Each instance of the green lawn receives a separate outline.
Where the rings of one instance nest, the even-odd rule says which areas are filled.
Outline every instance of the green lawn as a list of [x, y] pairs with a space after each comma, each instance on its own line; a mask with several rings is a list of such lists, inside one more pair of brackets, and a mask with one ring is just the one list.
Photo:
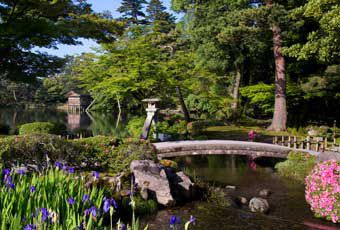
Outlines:
[[291, 135], [287, 132], [278, 132], [268, 131], [267, 132], [266, 127], [258, 126], [249, 126], [233, 125], [230, 125], [226, 126], [216, 126], [207, 128], [203, 135], [205, 135], [210, 139], [234, 140], [247, 141], [248, 139], [248, 133], [250, 130], [254, 130], [258, 133], [256, 141], [263, 142], [272, 143], [273, 137], [276, 136], [287, 136]]

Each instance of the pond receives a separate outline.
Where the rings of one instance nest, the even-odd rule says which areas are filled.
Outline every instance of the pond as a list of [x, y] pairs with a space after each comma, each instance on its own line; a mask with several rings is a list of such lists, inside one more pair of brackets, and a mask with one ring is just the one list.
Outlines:
[[11, 134], [15, 133], [18, 127], [22, 124], [39, 121], [46, 122], [51, 122], [65, 124], [69, 133], [73, 134], [81, 132], [86, 132], [90, 135], [112, 135], [118, 137], [123, 137], [126, 133], [126, 128], [127, 115], [119, 122], [118, 128], [116, 125], [117, 121], [117, 115], [112, 113], [95, 112], [83, 113], [68, 113], [64, 111], [48, 109], [33, 109], [25, 110], [10, 108], [0, 108], [0, 124], [7, 124], [11, 129]]
[[189, 219], [190, 215], [195, 216], [197, 220], [194, 229], [210, 230], [221, 229], [329, 229], [338, 229], [340, 226], [314, 218], [304, 197], [304, 186], [293, 181], [282, 178], [276, 173], [273, 167], [278, 160], [268, 158], [257, 162], [249, 162], [246, 157], [238, 156], [227, 156], [219, 155], [217, 156], [196, 156], [177, 158], [176, 160], [184, 171], [193, 176], [216, 186], [226, 187], [227, 185], [236, 186], [236, 189], [231, 191], [231, 196], [235, 197], [240, 196], [246, 197], [248, 200], [258, 195], [260, 189], [270, 189], [272, 192], [268, 199], [270, 210], [268, 215], [251, 213], [247, 206], [234, 207], [226, 208], [222, 206], [202, 201], [193, 202], [180, 207], [162, 210], [156, 214], [147, 216], [142, 219], [143, 224], [148, 223], [151, 229], [169, 229], [169, 219], [171, 215], [181, 216], [183, 224]]

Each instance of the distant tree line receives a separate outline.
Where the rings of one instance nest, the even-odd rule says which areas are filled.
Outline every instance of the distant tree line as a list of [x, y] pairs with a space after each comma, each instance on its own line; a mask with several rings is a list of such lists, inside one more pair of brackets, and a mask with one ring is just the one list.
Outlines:
[[[97, 100], [94, 109], [103, 110], [116, 110], [119, 106], [130, 111], [140, 111], [141, 100], [148, 97], [161, 97], [165, 107], [181, 108], [185, 114], [189, 113], [203, 119], [225, 120], [245, 116], [262, 119], [272, 118], [271, 130], [285, 130], [287, 125], [298, 126], [313, 122], [321, 122], [332, 123], [340, 114], [339, 109], [340, 99], [340, 4], [332, 0], [263, 0], [211, 0], [207, 1], [187, 0], [172, 0], [172, 9], [185, 15], [179, 21], [166, 9], [160, 0], [123, 0], [118, 10], [121, 14], [121, 18], [113, 19], [108, 13], [98, 14], [93, 13], [89, 4], [84, 1], [77, 4], [68, 2], [71, 18], [65, 15], [62, 25], [68, 29], [59, 28], [60, 22], [53, 17], [47, 19], [55, 23], [57, 27], [43, 29], [56, 31], [45, 34], [49, 39], [39, 41], [37, 34], [25, 32], [26, 40], [31, 46], [51, 47], [58, 43], [75, 44], [78, 37], [87, 37], [96, 39], [102, 46], [97, 53], [86, 53], [63, 61], [64, 65], [57, 60], [44, 54], [36, 54], [38, 58], [51, 58], [43, 65], [37, 62], [32, 71], [21, 71], [26, 75], [43, 77], [54, 76], [43, 80], [38, 78], [39, 83], [34, 95], [35, 100], [50, 100], [50, 102], [63, 102], [66, 90], [75, 88], [89, 92]], [[11, 63], [20, 62], [17, 58], [0, 56], [0, 68], [3, 74], [1, 78], [13, 81], [17, 75], [9, 67], [2, 64], [6, 60]], [[4, 33], [0, 32], [2, 41], [11, 49], [20, 49], [21, 58], [25, 50], [23, 44], [16, 44], [9, 42], [9, 30]], [[38, 74], [33, 71], [43, 70], [47, 63], [59, 68], [49, 67], [44, 73]], [[6, 20], [10, 21], [10, 13], [15, 7], [8, 5]], [[70, 33], [69, 28], [77, 28], [75, 34]], [[26, 23], [38, 23], [33, 20]]]

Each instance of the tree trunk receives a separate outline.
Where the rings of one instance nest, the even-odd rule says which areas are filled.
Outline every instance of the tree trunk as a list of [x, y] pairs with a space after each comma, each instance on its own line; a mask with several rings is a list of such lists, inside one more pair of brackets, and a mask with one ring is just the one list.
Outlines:
[[233, 89], [233, 94], [232, 96], [234, 101], [231, 106], [232, 109], [234, 113], [236, 113], [238, 109], [239, 101], [239, 91], [241, 79], [241, 68], [239, 64], [237, 64], [236, 67], [236, 72], [235, 81]]
[[16, 92], [14, 88], [12, 91], [14, 100], [15, 100], [16, 103], [17, 101]]
[[281, 51], [282, 47], [282, 39], [281, 28], [277, 25], [272, 25], [273, 38], [274, 52], [276, 72], [275, 81], [275, 100], [274, 113], [272, 123], [268, 129], [275, 131], [286, 131], [287, 116], [286, 93], [285, 60], [283, 56]]
[[186, 122], [190, 122], [190, 116], [186, 106], [182, 95], [181, 90], [179, 86], [176, 86], [176, 89], [177, 95], [181, 105], [181, 109], [184, 115], [184, 117]]

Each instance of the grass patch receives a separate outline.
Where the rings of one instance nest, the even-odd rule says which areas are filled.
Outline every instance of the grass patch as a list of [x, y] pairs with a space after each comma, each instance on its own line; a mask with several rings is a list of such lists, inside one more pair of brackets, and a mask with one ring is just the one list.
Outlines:
[[204, 135], [205, 135], [210, 139], [232, 140], [247, 141], [248, 139], [248, 133], [250, 130], [254, 130], [257, 132], [257, 136], [256, 141], [261, 142], [272, 143], [273, 137], [276, 136], [287, 136], [292, 135], [288, 132], [278, 132], [270, 131], [266, 130], [266, 127], [262, 126], [252, 126], [232, 125], [229, 125], [225, 126], [219, 126], [209, 127], [204, 131]]
[[304, 183], [307, 176], [312, 170], [316, 164], [316, 157], [312, 155], [306, 153], [296, 152], [293, 151], [289, 153], [288, 158], [286, 161], [278, 163], [275, 167], [278, 171], [278, 173], [282, 176], [296, 180], [300, 182]]

